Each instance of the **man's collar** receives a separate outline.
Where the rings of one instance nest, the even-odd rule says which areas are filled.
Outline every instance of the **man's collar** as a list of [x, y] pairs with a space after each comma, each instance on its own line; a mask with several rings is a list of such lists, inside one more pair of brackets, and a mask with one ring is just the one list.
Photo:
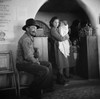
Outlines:
[[32, 41], [34, 41], [34, 37], [30, 35], [30, 34], [26, 32], [26, 33]]

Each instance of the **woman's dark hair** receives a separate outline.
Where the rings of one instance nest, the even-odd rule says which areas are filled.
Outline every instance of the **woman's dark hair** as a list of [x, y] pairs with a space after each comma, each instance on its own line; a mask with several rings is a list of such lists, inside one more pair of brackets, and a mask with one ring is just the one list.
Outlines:
[[53, 24], [54, 20], [59, 19], [57, 16], [54, 16], [54, 18], [53, 16], [49, 22], [50, 27], [53, 27]]

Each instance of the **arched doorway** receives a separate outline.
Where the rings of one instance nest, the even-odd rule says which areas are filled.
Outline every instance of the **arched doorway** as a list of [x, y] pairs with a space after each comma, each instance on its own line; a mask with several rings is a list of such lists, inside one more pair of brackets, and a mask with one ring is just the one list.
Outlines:
[[[78, 3], [77, 0], [69, 0], [71, 1], [67, 0], [48, 0], [45, 4], [41, 6], [37, 13], [35, 17], [37, 19], [39, 19], [46, 22], [48, 25], [48, 22], [53, 15], [55, 15], [59, 16], [60, 19], [68, 19], [69, 25], [71, 25], [72, 21], [77, 18], [84, 20], [85, 18], [85, 20], [89, 20], [90, 22], [90, 18], [89, 18], [87, 13], [86, 12], [82, 7], [81, 4]], [[63, 14], [65, 15], [62, 15]]]
[[[61, 19], [66, 19], [68, 22], [70, 27], [71, 25], [73, 21], [73, 20], [77, 19], [82, 20], [88, 20], [92, 25], [94, 21], [95, 20], [91, 20], [93, 19], [91, 15], [91, 18], [88, 13], [87, 15], [88, 12], [86, 10], [90, 11], [87, 9], [83, 7], [85, 7], [83, 3], [81, 2], [76, 1], [78, 0], [48, 0], [48, 2], [47, 2], [43, 5], [42, 6], [38, 11], [38, 12], [35, 17], [35, 19], [40, 20], [42, 20], [49, 28], [49, 20], [52, 18], [50, 17], [57, 16]], [[82, 75], [81, 76], [82, 76], [86, 75], [87, 77], [85, 78], [97, 78], [98, 76], [98, 72], [96, 74], [96, 70], [97, 72], [98, 70], [98, 66], [95, 69], [93, 65], [92, 70], [90, 66], [89, 68], [86, 66], [87, 73]], [[87, 58], [86, 58], [85, 63], [89, 64], [86, 61], [89, 59]], [[94, 73], [95, 75], [92, 76], [91, 73]], [[86, 51], [87, 51], [87, 47], [85, 46]], [[86, 57], [87, 57], [88, 54], [86, 52]], [[96, 52], [95, 55], [97, 57], [97, 54]], [[94, 64], [99, 62], [96, 61]], [[95, 44], [97, 43], [94, 40]], [[98, 45], [94, 46], [97, 47], [97, 46]], [[84, 72], [85, 71], [81, 72], [84, 73]], [[90, 56], [91, 58], [91, 53]], [[81, 71], [79, 74], [80, 75]], [[99, 59], [95, 58], [97, 59], [97, 60]], [[72, 63], [71, 65], [73, 65]], [[97, 65], [99, 64], [95, 64]], [[90, 71], [89, 69], [90, 67]], [[97, 48], [96, 49], [97, 51]]]

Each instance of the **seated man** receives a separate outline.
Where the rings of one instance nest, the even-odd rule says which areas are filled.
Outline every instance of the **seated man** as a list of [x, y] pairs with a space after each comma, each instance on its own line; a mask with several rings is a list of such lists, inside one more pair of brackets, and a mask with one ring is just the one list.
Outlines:
[[34, 75], [34, 80], [32, 84], [30, 85], [29, 90], [32, 95], [34, 98], [35, 99], [40, 99], [41, 97], [41, 89], [47, 89], [51, 88], [51, 90], [53, 85], [52, 76], [52, 67], [50, 63], [45, 61], [39, 61], [37, 57], [38, 57], [38, 54], [35, 53], [36, 48], [34, 48], [34, 37], [36, 36], [36, 32], [37, 28], [39, 28], [38, 24], [37, 26], [34, 19], [31, 18], [26, 21], [26, 25], [22, 28], [25, 32], [21, 38], [19, 39], [17, 52], [16, 65], [17, 69], [20, 71], [24, 71], [29, 73], [33, 75]]

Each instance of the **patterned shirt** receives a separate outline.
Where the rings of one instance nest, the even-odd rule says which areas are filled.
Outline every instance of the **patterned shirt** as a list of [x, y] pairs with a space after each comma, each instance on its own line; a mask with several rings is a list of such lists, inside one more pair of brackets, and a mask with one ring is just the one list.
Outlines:
[[32, 62], [32, 63], [36, 62], [36, 59], [34, 57], [34, 37], [33, 37], [30, 35], [26, 33], [20, 38], [20, 39], [18, 43], [17, 55], [16, 62], [19, 63], [28, 62]]

